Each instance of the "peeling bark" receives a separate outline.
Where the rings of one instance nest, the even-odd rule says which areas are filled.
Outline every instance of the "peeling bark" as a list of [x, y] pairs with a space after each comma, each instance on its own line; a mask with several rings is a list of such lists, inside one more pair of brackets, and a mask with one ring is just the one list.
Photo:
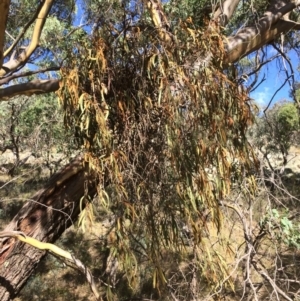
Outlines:
[[[3, 231], [20, 231], [43, 242], [54, 242], [74, 221], [78, 217], [80, 210], [80, 200], [84, 194], [85, 184], [87, 182], [89, 189], [89, 194], [93, 195], [96, 191], [96, 183], [87, 177], [87, 171], [83, 164], [82, 158], [78, 158], [68, 165], [61, 171], [51, 178], [46, 188], [41, 190], [33, 197], [31, 202], [26, 203], [23, 207], [10, 223]], [[0, 250], [0, 300], [5, 301], [12, 300], [18, 293], [32, 273], [41, 259], [46, 253], [21, 242], [17, 241], [13, 238], [8, 238], [1, 241]]]

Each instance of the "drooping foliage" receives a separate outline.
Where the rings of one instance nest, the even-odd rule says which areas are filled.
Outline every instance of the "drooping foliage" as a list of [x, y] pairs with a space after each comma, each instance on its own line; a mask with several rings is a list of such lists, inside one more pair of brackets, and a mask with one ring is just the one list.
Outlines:
[[[222, 222], [221, 201], [229, 193], [234, 171], [237, 179], [253, 164], [252, 154], [246, 139], [246, 130], [253, 120], [247, 94], [223, 72], [222, 59], [224, 52], [223, 37], [217, 25], [208, 22], [202, 27], [196, 27], [191, 18], [171, 24], [172, 33], [153, 26], [149, 13], [142, 3], [131, 1], [118, 9], [123, 21], [110, 19], [110, 14], [115, 3], [103, 1], [101, 10], [107, 13], [99, 15], [89, 43], [74, 54], [73, 65], [62, 70], [63, 81], [59, 94], [65, 113], [65, 123], [73, 130], [91, 168], [97, 172], [99, 197], [103, 205], [114, 213], [116, 220], [109, 252], [119, 260], [133, 286], [138, 264], [135, 254], [139, 253], [139, 260], [147, 260], [152, 264], [153, 282], [155, 288], [166, 281], [161, 265], [162, 255], [166, 250], [183, 254], [186, 250], [182, 240], [182, 226], [186, 225], [193, 233], [197, 262], [203, 271], [205, 256], [206, 277], [215, 284], [227, 276], [225, 264], [213, 249], [209, 249], [200, 243], [208, 226], [208, 220], [212, 221], [211, 226], [219, 228]], [[84, 214], [90, 217], [92, 208], [90, 204]]]
[[[86, 0], [82, 1], [12, 1], [6, 35], [4, 67], [0, 70], [0, 101], [5, 101], [16, 95], [55, 92], [60, 85], [59, 97], [64, 111], [64, 122], [77, 141], [77, 149], [71, 151], [74, 156], [80, 148], [92, 172], [97, 177], [100, 206], [89, 199], [87, 189], [72, 201], [76, 208], [81, 207], [79, 222], [84, 230], [94, 216], [101, 217], [101, 225], [94, 241], [92, 249], [81, 243], [85, 253], [93, 262], [96, 281], [100, 288], [130, 299], [188, 300], [236, 298], [256, 300], [272, 298], [289, 300], [286, 293], [296, 298], [297, 273], [290, 271], [294, 265], [290, 261], [285, 265], [286, 257], [292, 257], [291, 248], [299, 246], [298, 219], [298, 213], [287, 210], [294, 197], [281, 182], [281, 176], [269, 161], [267, 170], [262, 159], [257, 189], [253, 173], [255, 162], [245, 134], [253, 119], [247, 93], [261, 83], [259, 74], [267, 63], [277, 58], [291, 84], [294, 79], [293, 67], [285, 54], [290, 47], [298, 48], [298, 19], [297, 2], [274, 0], [237, 1], [233, 0], [129, 1]], [[39, 152], [49, 151], [51, 144], [63, 146], [68, 137], [61, 127], [59, 115], [50, 111], [55, 104], [47, 98], [38, 98], [32, 104], [25, 98], [23, 111], [12, 111], [15, 119], [9, 118], [14, 128], [4, 122], [2, 137], [6, 137], [3, 149], [13, 140], [7, 129], [17, 133], [23, 149], [33, 142]], [[257, 122], [261, 123], [255, 143], [260, 143], [266, 159], [269, 151], [281, 151], [285, 158], [298, 122], [296, 107], [290, 104], [270, 111]], [[78, 169], [65, 168], [62, 181], [55, 182], [51, 194], [58, 196], [63, 186], [73, 191], [72, 182], [64, 179], [78, 179]], [[19, 280], [24, 282], [29, 273], [14, 263]], [[7, 271], [15, 269], [10, 259], [9, 269], [2, 263], [3, 278], [8, 282]], [[24, 250], [17, 247], [8, 256], [20, 255]], [[5, 108], [17, 108], [16, 102], [5, 103]], [[8, 252], [5, 245], [1, 252], [2, 259]], [[49, 228], [60, 227], [54, 219]], [[83, 234], [79, 234], [73, 245], [82, 240]], [[0, 294], [7, 295], [6, 288], [0, 287]], [[88, 186], [82, 177], [78, 184]], [[110, 228], [104, 235], [102, 225]], [[21, 222], [18, 218], [15, 222], [17, 230]], [[41, 229], [35, 227], [38, 238]], [[45, 291], [47, 286], [43, 283], [40, 288]], [[54, 121], [53, 127], [48, 126], [49, 121]], [[266, 183], [271, 183], [271, 194]], [[270, 52], [272, 45], [277, 54]], [[13, 283], [20, 283], [18, 279], [13, 278]], [[43, 205], [50, 206], [46, 199]], [[23, 103], [19, 97], [18, 105]], [[61, 76], [56, 72], [61, 69]]]

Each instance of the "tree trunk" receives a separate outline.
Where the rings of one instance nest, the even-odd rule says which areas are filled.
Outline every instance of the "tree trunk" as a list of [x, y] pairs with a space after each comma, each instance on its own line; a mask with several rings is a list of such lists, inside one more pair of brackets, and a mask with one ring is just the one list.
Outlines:
[[[85, 194], [86, 187], [91, 196], [96, 192], [96, 183], [88, 177], [88, 173], [81, 158], [77, 158], [58, 173], [51, 178], [46, 188], [41, 190], [28, 203], [27, 202], [4, 230], [9, 231], [15, 230], [20, 231], [43, 242], [54, 242], [74, 221], [78, 217], [80, 210], [80, 200]], [[0, 301], [12, 300], [18, 293], [32, 273], [41, 259], [46, 253], [18, 241], [13, 238], [8, 238], [1, 241], [0, 248]]]
[[9, 9], [10, 4], [10, 0], [0, 0], [0, 69], [1, 69], [3, 61], [3, 49], [5, 37], [5, 32], [7, 20]]

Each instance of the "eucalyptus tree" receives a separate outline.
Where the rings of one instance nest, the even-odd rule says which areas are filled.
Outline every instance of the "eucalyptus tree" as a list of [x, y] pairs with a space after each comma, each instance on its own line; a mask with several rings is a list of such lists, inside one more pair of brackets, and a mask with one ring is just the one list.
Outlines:
[[[34, 201], [25, 205], [4, 231], [14, 237], [3, 240], [0, 258], [1, 289], [0, 293], [2, 300], [10, 300], [16, 295], [44, 253], [13, 240], [27, 235], [44, 242], [54, 242], [79, 214], [83, 204], [91, 211], [90, 199], [96, 192], [103, 207], [114, 214], [114, 222], [109, 237], [109, 258], [107, 270], [113, 261], [119, 263], [118, 271], [126, 276], [131, 288], [144, 276], [138, 268], [147, 262], [147, 272], [152, 275], [154, 288], [176, 300], [182, 297], [192, 300], [199, 299], [202, 284], [207, 282], [206, 296], [221, 295], [225, 291], [235, 291], [231, 272], [217, 249], [207, 243], [207, 226], [222, 231], [222, 202], [230, 192], [233, 181], [240, 183], [247, 179], [247, 189], [255, 192], [255, 184], [248, 171], [258, 165], [245, 133], [253, 120], [252, 108], [248, 93], [255, 85], [260, 67], [272, 59], [261, 48], [271, 43], [285, 61], [289, 62], [282, 48], [292, 46], [297, 50], [298, 11], [299, 1], [243, 1], [235, 0], [215, 1], [171, 1], [164, 4], [158, 0], [140, 1], [79, 1], [76, 15], [74, 2], [46, 0], [35, 6], [32, 1], [12, 2], [6, 30], [0, 22], [0, 43], [5, 35], [6, 41], [0, 51], [4, 58], [0, 73], [0, 100], [5, 101], [17, 95], [30, 95], [57, 91], [64, 114], [65, 125], [73, 130], [82, 155], [52, 178], [46, 188], [33, 197]], [[272, 286], [277, 295], [290, 300], [289, 296], [266, 276], [253, 257], [255, 252], [248, 234], [246, 238], [248, 261]], [[170, 274], [164, 267], [165, 255], [185, 263], [185, 272]], [[249, 73], [240, 78], [242, 70], [237, 62], [256, 51], [256, 55], [249, 58]], [[114, 288], [116, 275], [108, 272], [108, 297]], [[182, 236], [182, 225], [186, 226], [192, 234], [187, 247]], [[182, 276], [187, 282], [180, 289], [175, 285]], [[254, 80], [247, 86], [241, 85], [245, 76]], [[1, 22], [5, 23], [7, 10], [3, 9]], [[251, 284], [252, 294], [257, 299], [256, 290]], [[78, 27], [78, 14], [83, 14]], [[249, 281], [249, 277], [245, 277], [245, 287]]]

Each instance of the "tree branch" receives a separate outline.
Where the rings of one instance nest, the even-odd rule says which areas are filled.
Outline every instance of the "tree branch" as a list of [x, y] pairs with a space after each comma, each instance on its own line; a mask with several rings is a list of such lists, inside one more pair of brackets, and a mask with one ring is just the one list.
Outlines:
[[225, 42], [227, 49], [227, 55], [224, 60], [224, 64], [233, 63], [237, 61], [248, 54], [252, 53], [253, 51], [257, 50], [266, 45], [272, 41], [282, 33], [288, 32], [289, 30], [298, 29], [300, 26], [299, 24], [291, 21], [281, 20], [276, 18], [268, 17], [269, 18], [264, 17], [259, 23], [256, 27], [247, 27], [243, 29], [234, 36], [228, 38]]
[[284, 33], [290, 30], [299, 28], [299, 24], [292, 21], [286, 20], [280, 20], [283, 16], [290, 12], [300, 4], [300, 1], [296, 1], [287, 4], [281, 7], [276, 9], [272, 7], [272, 11], [267, 11], [264, 16], [258, 22], [256, 26], [251, 27], [247, 27], [239, 31], [235, 36], [229, 37], [225, 43], [227, 44], [227, 51], [228, 55], [225, 59], [225, 63], [231, 63], [235, 62], [244, 56], [260, 48], [270, 42], [274, 40], [279, 34]]
[[41, 34], [48, 15], [54, 1], [55, 0], [45, 0], [36, 20], [36, 24], [35, 24], [33, 32], [31, 41], [30, 43], [25, 49], [17, 58], [13, 58], [3, 65], [3, 67], [5, 67], [0, 70], [0, 77], [5, 75], [9, 72], [11, 72], [15, 70], [20, 66], [24, 65], [30, 57], [37, 47], [39, 43]]
[[0, 86], [8, 83], [12, 80], [17, 78], [29, 76], [36, 74], [41, 73], [52, 71], [56, 71], [60, 70], [60, 67], [48, 67], [50, 68], [46, 68], [33, 71], [29, 71], [21, 73], [14, 74], [10, 76], [6, 77], [2, 79], [0, 79]]
[[274, 93], [268, 104], [264, 110], [263, 113], [266, 114], [266, 112], [269, 108], [272, 102], [276, 95], [284, 86], [289, 80], [291, 78], [291, 74], [290, 76], [286, 78], [284, 82]]
[[29, 96], [35, 94], [40, 94], [53, 92], [58, 90], [59, 88], [59, 84], [60, 80], [58, 79], [53, 79], [51, 80], [36, 80], [26, 83], [16, 85], [12, 86], [2, 89], [0, 89], [0, 101], [8, 100], [13, 97], [19, 95], [24, 95]]
[[241, 0], [225, 0], [218, 8], [214, 14], [214, 15], [213, 19], [217, 22], [222, 26], [226, 26], [234, 13], [240, 1]]
[[[285, 54], [283, 49], [281, 49], [278, 47], [273, 43], [272, 45], [276, 51], [280, 54], [283, 60], [284, 69], [284, 70], [286, 74], [286, 78], [292, 77], [291, 78], [292, 82], [290, 84], [289, 82], [290, 86], [292, 92], [295, 103], [298, 103], [299, 106], [300, 104], [295, 96], [294, 90], [293, 88], [295, 84], [295, 74], [294, 69], [290, 60]], [[288, 71], [285, 64], [284, 63], [287, 62], [289, 66], [291, 74], [289, 75]]]
[[11, 52], [20, 40], [24, 35], [29, 27], [35, 20], [38, 16], [43, 6], [43, 2], [41, 2], [38, 8], [33, 16], [29, 22], [24, 26], [23, 30], [22, 30], [14, 41], [12, 45], [5, 51], [3, 56], [5, 57], [11, 53]]
[[284, 299], [289, 301], [293, 301], [284, 291], [279, 288], [274, 280], [270, 277], [268, 273], [262, 266], [260, 267], [258, 267], [258, 264], [254, 264], [253, 262], [253, 265], [255, 269], [263, 278], [267, 280], [272, 287], [277, 297], [277, 300], [279, 300], [278, 295], [281, 295]]
[[247, 91], [252, 92], [258, 87], [260, 83], [261, 83], [265, 80], [265, 76], [263, 79], [257, 86], [256, 84], [258, 79], [259, 71], [262, 67], [275, 59], [279, 57], [279, 54], [277, 54], [266, 60], [263, 60], [263, 59], [257, 64], [255, 69], [244, 77], [248, 78], [253, 75], [255, 75], [255, 77], [252, 83], [247, 87]]

